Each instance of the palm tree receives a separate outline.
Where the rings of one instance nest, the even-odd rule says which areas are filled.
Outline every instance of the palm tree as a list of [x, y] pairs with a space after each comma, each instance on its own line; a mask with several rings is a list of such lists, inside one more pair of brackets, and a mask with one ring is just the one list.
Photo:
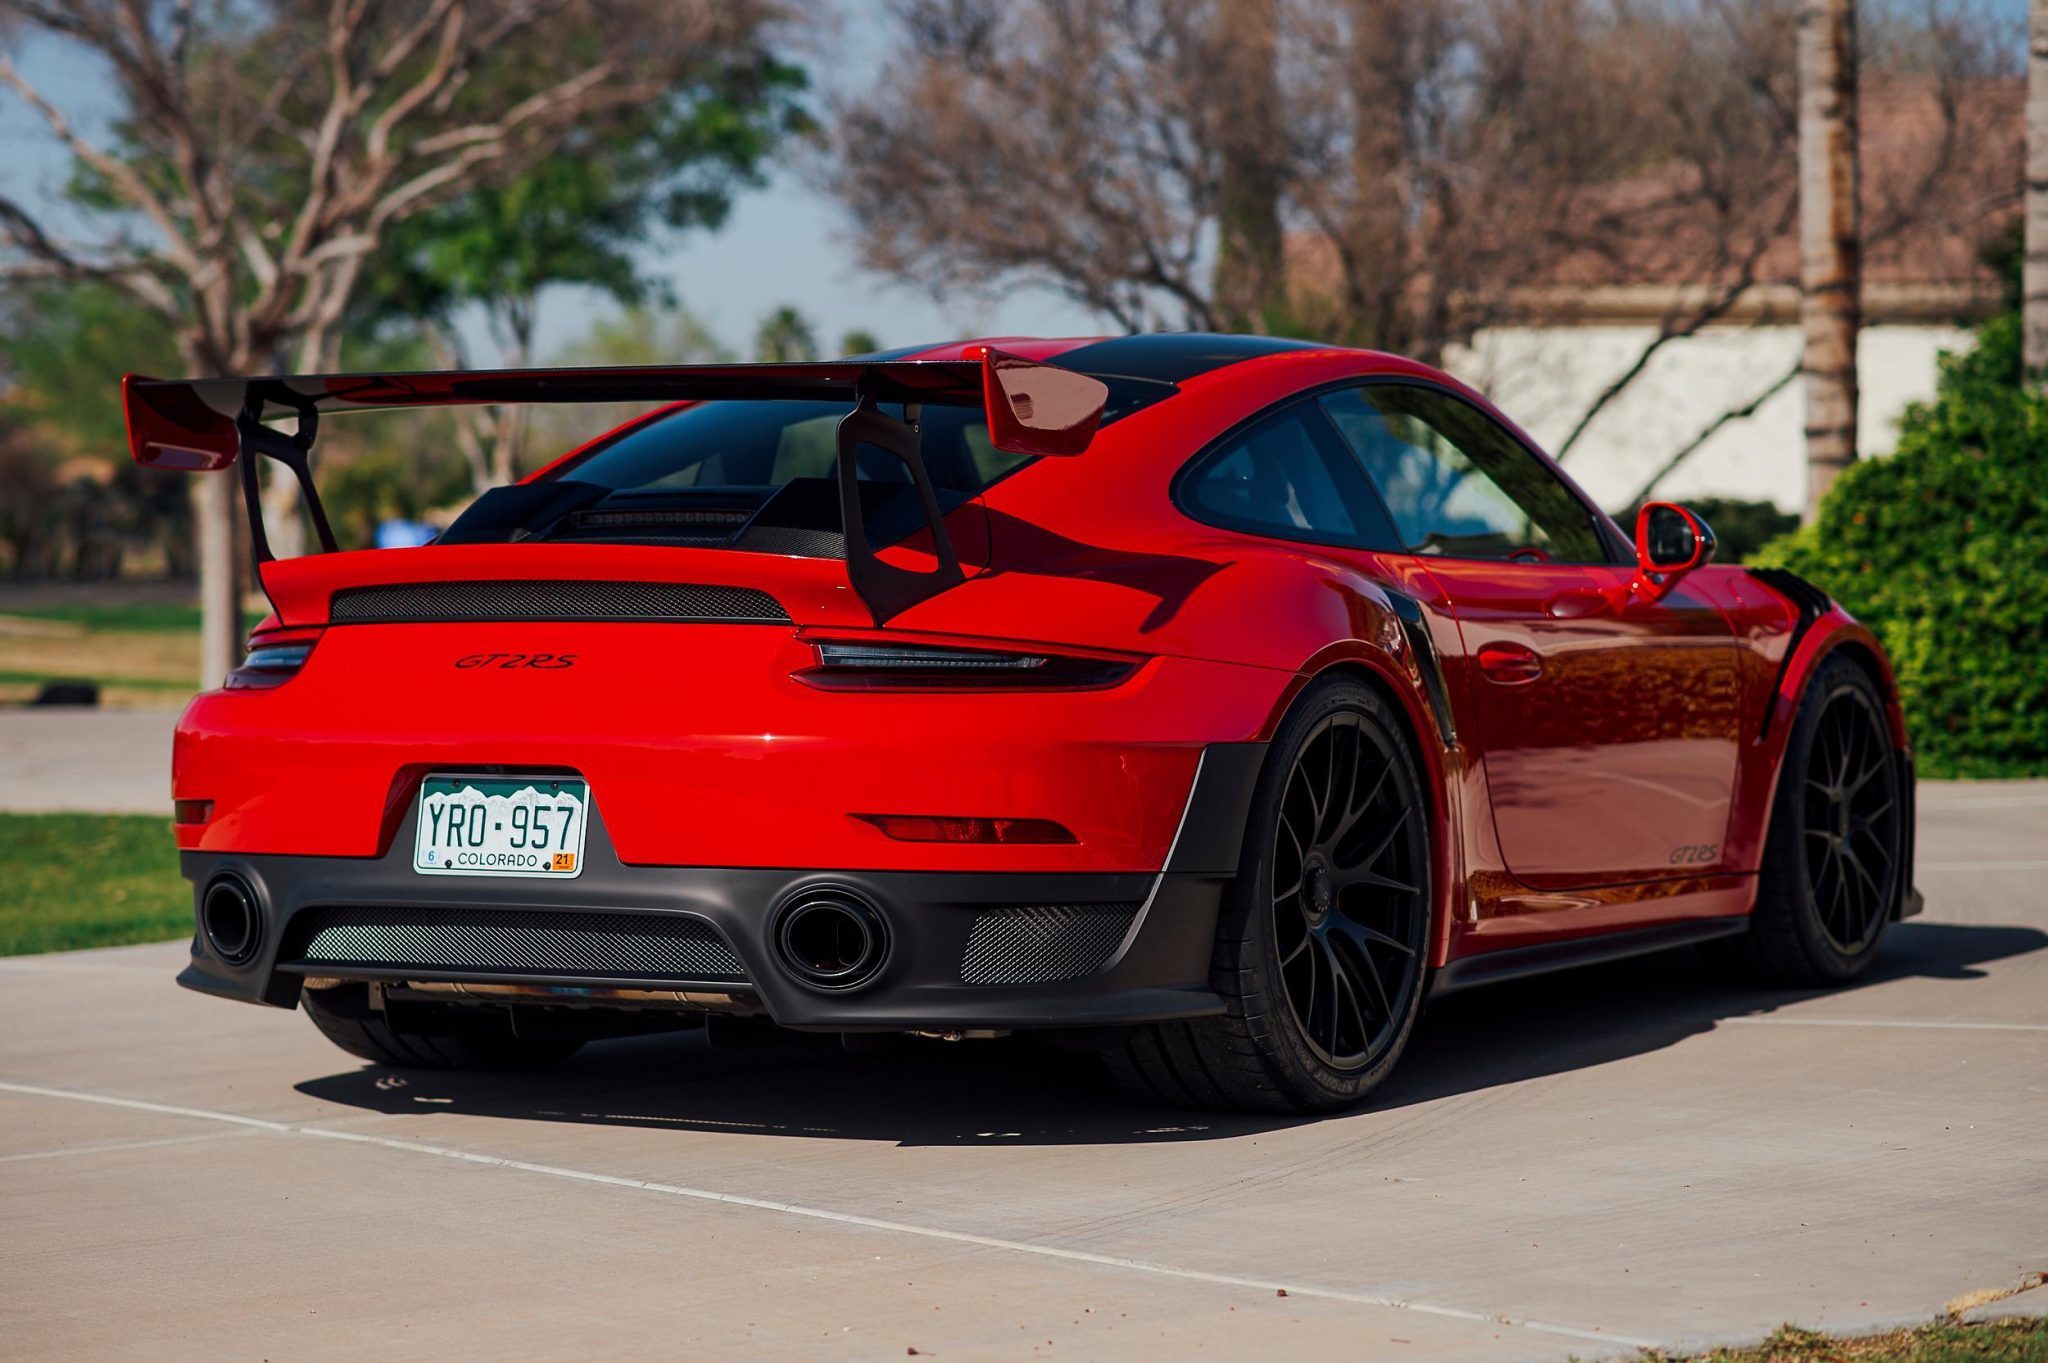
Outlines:
[[2030, 6], [2028, 80], [2026, 106], [2026, 157], [2024, 213], [2023, 324], [2023, 357], [2028, 380], [2038, 386], [2048, 380], [2048, 0], [2033, 0]]
[[760, 362], [798, 362], [813, 361], [818, 358], [818, 346], [810, 324], [796, 307], [784, 306], [775, 309], [763, 318], [756, 332], [755, 357]]
[[1810, 522], [1829, 487], [1857, 457], [1857, 336], [1860, 319], [1860, 239], [1855, 0], [1800, 0], [1797, 19], [1798, 139], [1805, 430], [1810, 481], [1805, 516]]

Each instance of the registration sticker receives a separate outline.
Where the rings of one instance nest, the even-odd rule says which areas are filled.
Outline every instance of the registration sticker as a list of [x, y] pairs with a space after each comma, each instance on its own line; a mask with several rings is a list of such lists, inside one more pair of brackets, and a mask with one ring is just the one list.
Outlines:
[[587, 824], [588, 788], [584, 781], [526, 778], [432, 777], [423, 782], [418, 804], [414, 870], [423, 875], [495, 876], [572, 878], [580, 873]]

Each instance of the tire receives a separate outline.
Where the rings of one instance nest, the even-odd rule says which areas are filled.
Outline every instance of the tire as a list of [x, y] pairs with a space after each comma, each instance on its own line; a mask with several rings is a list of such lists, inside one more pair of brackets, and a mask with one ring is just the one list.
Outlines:
[[1212, 983], [1227, 1005], [1223, 1017], [1145, 1025], [1104, 1056], [1109, 1069], [1133, 1098], [1166, 1106], [1290, 1113], [1332, 1112], [1363, 1100], [1394, 1067], [1412, 1031], [1423, 994], [1433, 884], [1432, 817], [1415, 751], [1397, 711], [1373, 689], [1349, 678], [1319, 682], [1304, 695], [1276, 733], [1256, 789], [1240, 872], [1225, 891], [1212, 967]]
[[1845, 657], [1826, 660], [1806, 688], [1787, 744], [1767, 836], [1758, 894], [1748, 933], [1725, 944], [1720, 957], [1750, 982], [1787, 987], [1826, 987], [1850, 982], [1870, 968], [1899, 900], [1903, 810], [1901, 776], [1882, 697], [1868, 673]]
[[359, 1058], [398, 1068], [501, 1070], [540, 1068], [560, 1063], [580, 1049], [580, 1041], [522, 1038], [512, 1034], [508, 1026], [502, 1035], [466, 1031], [462, 1034], [427, 1034], [392, 1029], [384, 1013], [368, 1008], [367, 987], [347, 984], [332, 988], [302, 990], [302, 1002], [313, 1023], [334, 1045]]

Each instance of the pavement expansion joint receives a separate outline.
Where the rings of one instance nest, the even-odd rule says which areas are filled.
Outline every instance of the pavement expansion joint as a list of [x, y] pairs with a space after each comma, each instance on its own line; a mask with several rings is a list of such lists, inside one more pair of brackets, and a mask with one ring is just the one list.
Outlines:
[[1596, 1329], [1552, 1323], [1368, 1292], [1188, 1268], [1076, 1249], [919, 1225], [753, 1197], [501, 1157], [352, 1130], [275, 1121], [219, 1111], [67, 1089], [0, 1081], [0, 1091], [153, 1113], [207, 1119], [272, 1133], [348, 1142], [605, 1187], [629, 1189], [879, 1231], [1052, 1259], [1069, 1263], [1283, 1295], [1398, 1310], [1468, 1322], [1505, 1325], [1536, 1333], [1639, 1349], [1656, 1348], [1656, 1341], [1631, 1338]]

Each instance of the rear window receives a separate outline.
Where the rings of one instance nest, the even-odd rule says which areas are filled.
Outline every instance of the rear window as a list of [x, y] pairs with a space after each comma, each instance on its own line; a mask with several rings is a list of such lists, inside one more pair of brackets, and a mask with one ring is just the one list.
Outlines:
[[[852, 408], [845, 400], [727, 400], [701, 403], [643, 422], [537, 480], [483, 493], [438, 539], [443, 544], [521, 541], [663, 543], [829, 557], [844, 555], [836, 472], [837, 427]], [[920, 412], [921, 448], [941, 512], [951, 512], [1030, 460], [993, 448], [980, 407], [925, 405]], [[879, 546], [897, 542], [927, 524], [907, 466], [887, 450], [861, 445], [855, 453], [863, 513], [870, 541]], [[1131, 379], [1105, 379], [1111, 389], [1103, 424], [1174, 393], [1170, 384]], [[902, 404], [881, 404], [884, 413], [902, 421]]]
[[[723, 401], [700, 404], [640, 426], [554, 475], [615, 490], [769, 489], [800, 479], [834, 477], [837, 425], [850, 409], [844, 401]], [[921, 411], [922, 451], [935, 487], [973, 497], [1028, 460], [994, 449], [980, 408], [928, 405]], [[862, 449], [858, 471], [864, 480], [908, 483], [908, 471], [900, 461], [882, 451]], [[900, 420], [903, 413], [899, 404], [882, 404], [882, 410]]]

